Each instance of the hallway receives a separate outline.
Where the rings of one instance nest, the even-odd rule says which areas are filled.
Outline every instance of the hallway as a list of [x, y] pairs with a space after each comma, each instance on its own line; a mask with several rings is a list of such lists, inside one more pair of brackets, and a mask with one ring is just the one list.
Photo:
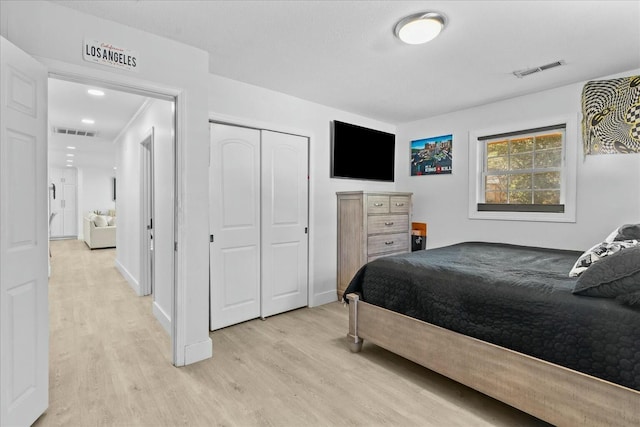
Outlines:
[[90, 425], [94, 424], [113, 425], [129, 419], [133, 422], [137, 416], [159, 403], [151, 392], [162, 386], [167, 392], [175, 382], [172, 376], [180, 372], [171, 366], [170, 338], [157, 322], [151, 311], [151, 296], [138, 297], [114, 266], [115, 249], [90, 250], [81, 240], [59, 240], [51, 242], [51, 274], [49, 284], [50, 346], [50, 407], [35, 425]]

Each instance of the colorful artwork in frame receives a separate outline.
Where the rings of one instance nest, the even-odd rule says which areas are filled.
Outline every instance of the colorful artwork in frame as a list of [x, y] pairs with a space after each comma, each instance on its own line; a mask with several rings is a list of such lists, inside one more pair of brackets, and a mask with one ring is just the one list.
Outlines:
[[442, 174], [452, 174], [452, 147], [453, 139], [452, 134], [420, 139], [411, 141], [411, 176]]

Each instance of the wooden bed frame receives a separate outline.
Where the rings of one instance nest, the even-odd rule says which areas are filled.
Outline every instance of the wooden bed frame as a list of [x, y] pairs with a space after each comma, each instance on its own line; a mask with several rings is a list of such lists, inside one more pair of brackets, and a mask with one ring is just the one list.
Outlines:
[[349, 344], [352, 352], [361, 352], [363, 340], [367, 340], [412, 361], [552, 424], [559, 426], [640, 426], [640, 392], [548, 362], [464, 335], [361, 301], [358, 294], [352, 293], [347, 295], [349, 306]]

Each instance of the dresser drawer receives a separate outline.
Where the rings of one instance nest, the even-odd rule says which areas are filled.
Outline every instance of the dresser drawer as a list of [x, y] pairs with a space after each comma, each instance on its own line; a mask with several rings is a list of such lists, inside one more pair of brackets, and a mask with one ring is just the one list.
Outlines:
[[409, 245], [409, 232], [400, 233], [377, 235], [372, 235], [368, 237], [368, 257], [377, 254], [391, 252], [395, 252], [408, 251]]
[[389, 206], [390, 204], [389, 211], [391, 213], [408, 213], [410, 210], [410, 198], [407, 196], [391, 196]]
[[409, 219], [408, 215], [382, 215], [368, 216], [368, 234], [395, 233], [405, 232], [409, 230]]
[[390, 200], [389, 196], [377, 195], [369, 195], [367, 198], [367, 212], [370, 214], [382, 214], [390, 212]]

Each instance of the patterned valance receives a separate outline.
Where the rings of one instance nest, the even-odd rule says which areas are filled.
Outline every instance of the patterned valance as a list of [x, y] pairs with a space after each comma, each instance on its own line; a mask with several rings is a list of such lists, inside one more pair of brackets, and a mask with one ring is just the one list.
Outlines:
[[607, 80], [590, 81], [585, 84], [582, 95], [583, 122], [582, 122], [584, 154], [640, 153], [640, 76], [632, 76], [623, 78]]

